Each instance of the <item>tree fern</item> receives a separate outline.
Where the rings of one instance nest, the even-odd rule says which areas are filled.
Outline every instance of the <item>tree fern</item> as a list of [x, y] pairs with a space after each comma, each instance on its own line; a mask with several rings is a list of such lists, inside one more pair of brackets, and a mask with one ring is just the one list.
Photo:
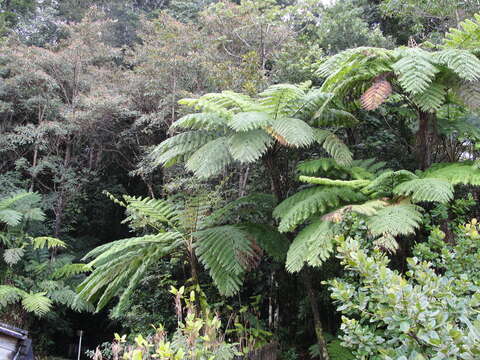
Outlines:
[[174, 136], [164, 141], [152, 150], [149, 156], [154, 164], [160, 164], [166, 167], [173, 165], [180, 161], [183, 161], [183, 157], [191, 155], [195, 151], [215, 138], [213, 133], [205, 131], [192, 131], [186, 132]]
[[275, 143], [288, 147], [308, 147], [318, 142], [338, 161], [347, 164], [351, 161], [351, 153], [342, 141], [331, 132], [320, 136], [312, 126], [352, 126], [357, 120], [349, 113], [344, 110], [335, 108], [328, 102], [332, 95], [324, 93], [318, 89], [309, 89], [307, 84], [300, 85], [280, 84], [269, 87], [254, 98], [229, 91], [204, 95], [198, 99], [185, 99], [179, 102], [202, 112], [184, 116], [171, 126], [173, 131], [180, 128], [194, 131], [178, 134], [166, 140], [151, 151], [149, 157], [153, 165], [169, 166], [181, 162], [199, 178], [207, 178], [218, 175], [229, 165], [237, 163], [251, 163], [259, 160], [271, 149], [275, 149]]
[[[259, 211], [262, 205], [267, 209], [273, 208], [274, 202], [271, 196], [266, 197], [258, 193], [256, 196], [246, 197], [212, 213], [209, 206], [204, 206], [206, 198], [199, 198], [195, 201], [186, 201], [182, 206], [158, 199], [139, 198], [124, 196], [122, 200], [114, 199], [119, 205], [126, 207], [128, 216], [127, 220], [135, 230], [150, 231], [155, 233], [116, 241], [99, 246], [88, 253], [83, 260], [91, 260], [84, 266], [60, 268], [56, 275], [75, 274], [90, 268], [91, 273], [78, 287], [79, 294], [83, 300], [96, 303], [96, 311], [100, 310], [114, 297], [119, 297], [119, 301], [113, 313], [125, 311], [132, 293], [146, 273], [160, 258], [188, 256], [188, 258], [197, 257], [209, 272], [216, 286], [222, 294], [230, 296], [239, 291], [245, 272], [251, 269], [252, 262], [259, 262], [264, 249], [274, 257], [281, 257], [281, 252], [285, 253], [286, 239], [273, 229], [268, 227], [244, 223], [233, 225], [222, 225], [224, 221], [231, 220], [233, 212], [244, 206], [257, 206]], [[236, 211], [237, 216], [242, 212]]]

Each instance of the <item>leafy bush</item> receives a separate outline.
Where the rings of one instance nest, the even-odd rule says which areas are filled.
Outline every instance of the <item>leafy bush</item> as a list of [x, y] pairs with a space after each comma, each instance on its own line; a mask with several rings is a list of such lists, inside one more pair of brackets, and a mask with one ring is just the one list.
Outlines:
[[[341, 329], [345, 334], [341, 337], [344, 345], [354, 350], [354, 354], [357, 359], [409, 360], [478, 359], [480, 355], [480, 293], [475, 277], [470, 276], [475, 257], [478, 262], [480, 239], [476, 220], [463, 227], [463, 237], [455, 244], [440, 244], [441, 232], [437, 229], [428, 243], [416, 248], [417, 257], [427, 253], [427, 246], [432, 243], [428, 258], [436, 260], [432, 263], [416, 257], [408, 259], [409, 271], [404, 275], [388, 268], [389, 259], [378, 250], [369, 253], [361, 247], [359, 242], [353, 239], [341, 240], [338, 249], [338, 256], [350, 275], [344, 279], [337, 279], [329, 282], [333, 299], [338, 305], [338, 310], [343, 313]], [[440, 271], [436, 271], [435, 264]]]

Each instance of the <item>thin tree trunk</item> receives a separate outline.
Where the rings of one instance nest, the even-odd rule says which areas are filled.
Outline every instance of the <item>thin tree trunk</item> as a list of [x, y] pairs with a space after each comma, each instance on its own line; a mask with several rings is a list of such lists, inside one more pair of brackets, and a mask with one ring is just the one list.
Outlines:
[[308, 269], [303, 269], [301, 273], [302, 280], [304, 284], [310, 304], [313, 316], [313, 318], [315, 333], [317, 339], [317, 343], [319, 347], [319, 352], [320, 360], [329, 360], [329, 356], [327, 348], [325, 339], [323, 333], [323, 328], [320, 316], [317, 299], [315, 292], [313, 288], [311, 276]]

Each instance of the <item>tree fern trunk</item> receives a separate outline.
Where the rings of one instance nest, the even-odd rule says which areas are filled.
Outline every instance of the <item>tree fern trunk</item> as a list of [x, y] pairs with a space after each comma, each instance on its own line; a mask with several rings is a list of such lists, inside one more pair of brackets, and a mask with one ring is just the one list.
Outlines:
[[434, 129], [435, 122], [435, 118], [434, 114], [422, 111], [419, 111], [419, 127], [416, 136], [416, 155], [419, 168], [423, 170], [427, 168], [431, 165], [432, 161], [432, 147], [434, 139], [436, 135]]
[[301, 273], [301, 275], [307, 294], [311, 307], [313, 317], [315, 332], [319, 349], [320, 360], [329, 360], [329, 356], [328, 351], [323, 333], [323, 328], [318, 307], [317, 298], [315, 292], [313, 288], [311, 276], [308, 269], [304, 268]]

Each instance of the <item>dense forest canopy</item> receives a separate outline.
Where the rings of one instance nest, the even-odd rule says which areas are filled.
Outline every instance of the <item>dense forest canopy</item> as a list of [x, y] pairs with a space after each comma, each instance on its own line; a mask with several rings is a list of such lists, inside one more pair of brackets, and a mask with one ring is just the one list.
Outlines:
[[478, 359], [480, 355], [479, 201], [480, 171], [480, 5], [479, 1], [311, 0], [0, 0], [0, 321], [29, 331], [38, 359], [77, 358], [78, 330], [83, 330], [82, 359], [200, 359], [223, 360], [269, 353], [281, 359], [360, 360]]

